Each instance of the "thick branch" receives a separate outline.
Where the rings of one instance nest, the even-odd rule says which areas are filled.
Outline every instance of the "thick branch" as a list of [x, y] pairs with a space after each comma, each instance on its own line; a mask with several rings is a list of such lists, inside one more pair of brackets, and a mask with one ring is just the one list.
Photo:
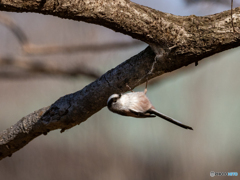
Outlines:
[[[21, 0], [12, 1], [10, 0], [1, 0], [0, 6], [0, 10], [20, 12], [36, 12], [44, 14], [49, 14], [60, 17], [97, 24], [104, 26], [121, 33], [127, 34], [135, 38], [148, 43], [154, 43], [161, 44], [161, 46], [168, 47], [175, 45], [181, 46], [181, 50], [176, 54], [191, 54], [209, 52], [209, 47], [215, 51], [220, 45], [228, 43], [233, 39], [238, 39], [240, 35], [232, 33], [231, 16], [231, 12], [228, 11], [217, 14], [202, 17], [192, 16], [187, 16], [183, 17], [161, 12], [144, 6], [139, 5], [128, 0], [80, 0], [76, 1], [68, 0], [48, 0], [44, 1], [28, 0], [29, 1]], [[240, 8], [236, 8], [233, 13], [235, 27], [240, 27], [239, 15], [240, 13]]]

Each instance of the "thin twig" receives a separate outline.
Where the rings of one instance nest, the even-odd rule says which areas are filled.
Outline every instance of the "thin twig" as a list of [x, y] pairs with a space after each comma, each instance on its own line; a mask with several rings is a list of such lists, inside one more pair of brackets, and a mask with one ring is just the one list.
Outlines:
[[28, 44], [29, 42], [27, 37], [23, 30], [9, 17], [6, 16], [1, 13], [0, 16], [0, 23], [3, 24], [12, 31], [12, 32], [17, 38], [21, 45], [24, 46]]
[[33, 55], [46, 55], [60, 53], [67, 53], [82, 52], [86, 52], [99, 53], [99, 51], [106, 51], [115, 50], [124, 49], [132, 47], [135, 47], [139, 45], [143, 45], [144, 44], [140, 41], [137, 41], [135, 40], [131, 42], [117, 42], [100, 44], [96, 45], [97, 44], [87, 45], [71, 45], [67, 46], [51, 45], [42, 46], [36, 45], [31, 44], [31, 45], [25, 47], [24, 49], [25, 53]]
[[128, 84], [126, 84], [126, 88], [127, 86], [131, 92], [134, 92]]

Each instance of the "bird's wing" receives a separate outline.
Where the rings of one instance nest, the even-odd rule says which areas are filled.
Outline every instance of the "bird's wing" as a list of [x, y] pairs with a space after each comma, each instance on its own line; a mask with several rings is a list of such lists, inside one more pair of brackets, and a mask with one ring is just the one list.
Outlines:
[[138, 112], [134, 110], [130, 109], [129, 110], [130, 112], [136, 115], [135, 117], [143, 118], [148, 117], [157, 117], [155, 115], [148, 113], [142, 112]]
[[193, 130], [193, 128], [189, 126], [185, 125], [179, 121], [178, 121], [167, 116], [161, 113], [154, 109], [151, 109], [146, 112], [153, 114], [154, 114], [170, 122], [183, 128]]

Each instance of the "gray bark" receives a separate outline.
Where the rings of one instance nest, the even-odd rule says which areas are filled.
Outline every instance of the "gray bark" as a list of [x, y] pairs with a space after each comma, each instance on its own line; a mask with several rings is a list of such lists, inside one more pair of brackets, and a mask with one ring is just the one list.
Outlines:
[[[108, 97], [114, 93], [121, 93], [127, 91], [126, 83], [133, 88], [147, 80], [143, 78], [150, 70], [154, 61], [155, 53], [162, 48], [165, 52], [162, 58], [157, 58], [153, 71], [148, 77], [149, 79], [180, 68], [201, 60], [214, 54], [240, 45], [240, 34], [232, 31], [230, 11], [203, 17], [198, 17], [193, 15], [183, 17], [161, 12], [126, 0], [79, 0], [75, 1], [69, 0], [44, 0], [40, 1], [28, 0], [17, 0], [13, 1], [7, 0], [0, 0], [0, 10], [4, 11], [25, 12], [35, 12], [44, 14], [48, 14], [60, 17], [102, 25], [118, 32], [126, 34], [150, 44], [155, 48], [155, 52], [149, 47], [133, 57], [103, 75], [98, 79], [81, 90], [72, 94], [67, 95], [61, 98], [50, 106], [36, 111], [24, 117], [14, 125], [0, 133], [0, 159], [9, 156], [24, 146], [36, 137], [40, 135], [56, 129], [62, 129], [62, 132], [86, 120], [92, 115], [105, 107]], [[234, 24], [238, 28], [240, 25], [239, 17], [240, 11], [240, 7], [233, 10]]]

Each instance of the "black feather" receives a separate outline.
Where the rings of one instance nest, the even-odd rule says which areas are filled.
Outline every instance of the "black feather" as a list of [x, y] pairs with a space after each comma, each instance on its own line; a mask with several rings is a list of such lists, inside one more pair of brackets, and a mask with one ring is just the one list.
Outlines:
[[146, 112], [153, 114], [154, 114], [170, 122], [183, 128], [193, 130], [193, 128], [189, 126], [182, 124], [181, 122], [171, 118], [161, 113], [154, 109], [151, 109]]

